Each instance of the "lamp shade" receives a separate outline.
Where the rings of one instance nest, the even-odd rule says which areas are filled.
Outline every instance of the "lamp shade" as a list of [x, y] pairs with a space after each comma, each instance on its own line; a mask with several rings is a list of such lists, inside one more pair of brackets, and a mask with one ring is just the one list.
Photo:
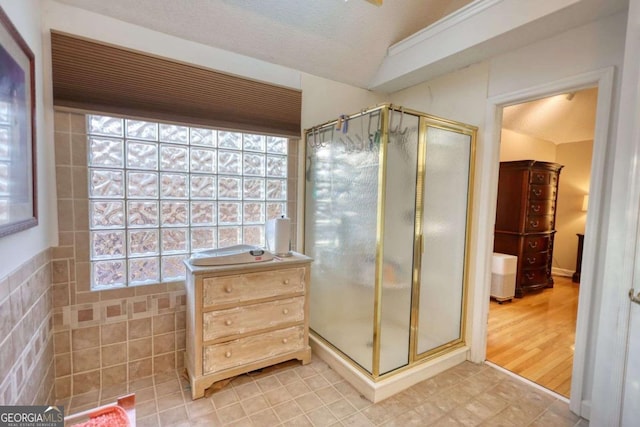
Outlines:
[[588, 210], [589, 196], [590, 195], [584, 195], [583, 197], [582, 208], [581, 210], [585, 212]]

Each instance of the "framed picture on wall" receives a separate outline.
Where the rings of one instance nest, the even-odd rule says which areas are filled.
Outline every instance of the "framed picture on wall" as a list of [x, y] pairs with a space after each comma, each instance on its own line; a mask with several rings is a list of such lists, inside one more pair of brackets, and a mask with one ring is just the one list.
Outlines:
[[34, 74], [34, 55], [4, 11], [0, 7], [0, 238], [37, 225], [37, 204], [35, 152], [35, 97]]

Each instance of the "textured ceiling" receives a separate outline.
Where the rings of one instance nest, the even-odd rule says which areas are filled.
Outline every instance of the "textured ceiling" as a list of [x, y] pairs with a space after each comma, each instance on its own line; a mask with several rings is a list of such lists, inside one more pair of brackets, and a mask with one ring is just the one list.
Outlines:
[[568, 93], [503, 108], [503, 128], [558, 144], [593, 140], [595, 124], [597, 97], [597, 87], [574, 92], [572, 98]]
[[383, 60], [389, 46], [411, 35], [471, 2], [473, 0], [385, 0], [380, 8], [364, 0], [114, 0], [57, 0], [61, 2], [174, 36], [242, 54], [330, 79], [366, 88]]

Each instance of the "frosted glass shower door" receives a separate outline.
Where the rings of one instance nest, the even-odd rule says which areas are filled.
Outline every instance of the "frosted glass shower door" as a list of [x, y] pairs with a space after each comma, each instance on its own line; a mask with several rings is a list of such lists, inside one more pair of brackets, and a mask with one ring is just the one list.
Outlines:
[[463, 303], [465, 276], [467, 229], [467, 218], [470, 182], [470, 168], [472, 152], [472, 135], [427, 125], [426, 136], [426, 157], [424, 183], [422, 224], [423, 248], [419, 294], [419, 313], [416, 354], [420, 355], [462, 338]]
[[[314, 259], [312, 274], [313, 287], [310, 302], [310, 327], [317, 334], [337, 348], [367, 371], [372, 373], [377, 214], [380, 160], [379, 147], [365, 142], [358, 131], [369, 124], [369, 114], [349, 121], [349, 134], [336, 136], [332, 141], [312, 147], [307, 145], [305, 225], [305, 253]], [[315, 137], [309, 134], [306, 139], [313, 142]]]
[[418, 169], [419, 117], [414, 114], [391, 111], [391, 123], [399, 123], [399, 118], [402, 114], [403, 130], [393, 128], [389, 133], [389, 141], [386, 152], [386, 188], [384, 204], [383, 264], [381, 278], [380, 360], [379, 361], [379, 374], [382, 375], [409, 363], [409, 353], [414, 251], [415, 225], [416, 186]]

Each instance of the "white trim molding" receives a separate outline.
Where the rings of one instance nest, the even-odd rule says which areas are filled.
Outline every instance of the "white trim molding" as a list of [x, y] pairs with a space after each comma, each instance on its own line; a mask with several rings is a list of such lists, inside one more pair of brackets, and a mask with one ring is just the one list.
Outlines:
[[388, 56], [397, 54], [427, 40], [444, 31], [473, 17], [505, 0], [476, 0], [448, 15], [423, 29], [392, 45], [388, 49]]
[[614, 67], [602, 69], [573, 76], [545, 84], [489, 98], [487, 102], [487, 115], [484, 135], [485, 145], [478, 153], [479, 176], [487, 177], [482, 181], [479, 193], [479, 223], [476, 253], [477, 264], [472, 282], [481, 283], [474, 299], [471, 320], [476, 326], [472, 332], [470, 358], [472, 362], [480, 363], [486, 359], [487, 329], [491, 274], [490, 262], [493, 245], [493, 228], [496, 209], [499, 163], [500, 133], [503, 107], [571, 91], [598, 86], [598, 95], [590, 186], [589, 193], [594, 205], [600, 208], [591, 210], [587, 218], [581, 279], [571, 391], [570, 410], [585, 418], [589, 415], [584, 409], [589, 407], [590, 402], [583, 401], [585, 396], [584, 383], [588, 337], [590, 318], [595, 317], [592, 302], [597, 274], [596, 268], [603, 264], [598, 261], [602, 254], [598, 252], [601, 238], [599, 231], [603, 215], [604, 186], [605, 161], [610, 125], [613, 91]]
[[601, 283], [601, 301], [598, 318], [594, 319], [596, 352], [595, 356], [591, 418], [593, 425], [629, 426], [638, 425], [640, 389], [638, 383], [640, 340], [637, 329], [631, 329], [640, 324], [640, 313], [637, 306], [631, 302], [628, 296], [629, 289], [638, 283], [640, 251], [640, 226], [638, 222], [640, 215], [640, 126], [638, 119], [640, 112], [640, 0], [630, 0], [626, 34], [623, 68], [620, 86], [619, 114], [616, 129], [615, 150], [611, 151], [613, 175], [610, 190], [610, 213], [603, 228], [605, 253], [605, 268]]

